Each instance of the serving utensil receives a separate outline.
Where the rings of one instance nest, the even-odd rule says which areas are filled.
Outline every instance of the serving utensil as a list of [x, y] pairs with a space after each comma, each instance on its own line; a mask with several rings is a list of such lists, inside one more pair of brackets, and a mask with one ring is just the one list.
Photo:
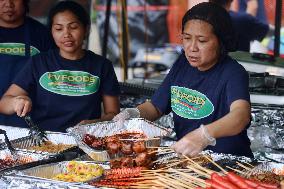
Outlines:
[[47, 135], [45, 131], [41, 129], [38, 125], [34, 123], [31, 117], [32, 116], [27, 115], [23, 117], [25, 118], [24, 119], [26, 123], [27, 123], [30, 128], [29, 134], [31, 137], [33, 141], [33, 144], [36, 145], [40, 146], [42, 143], [48, 140], [47, 137]]
[[18, 159], [18, 155], [15, 149], [12, 145], [9, 139], [5, 130], [0, 129], [0, 134], [3, 134], [4, 136], [5, 143], [11, 154], [13, 159], [16, 160]]

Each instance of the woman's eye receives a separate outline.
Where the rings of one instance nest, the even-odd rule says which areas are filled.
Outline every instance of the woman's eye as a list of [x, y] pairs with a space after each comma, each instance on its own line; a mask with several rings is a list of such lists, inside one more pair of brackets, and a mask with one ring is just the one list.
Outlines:
[[206, 40], [200, 39], [199, 41], [200, 43], [204, 43], [208, 41]]
[[77, 29], [78, 27], [78, 25], [77, 24], [74, 24], [70, 25], [70, 28], [73, 29]]

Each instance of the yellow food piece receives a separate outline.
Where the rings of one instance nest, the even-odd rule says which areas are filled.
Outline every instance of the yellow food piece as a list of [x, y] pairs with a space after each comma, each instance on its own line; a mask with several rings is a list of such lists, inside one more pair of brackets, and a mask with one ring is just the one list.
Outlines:
[[92, 179], [100, 176], [104, 173], [104, 169], [99, 165], [95, 164], [87, 164], [74, 161], [70, 161], [66, 167], [66, 173], [60, 173], [53, 177], [53, 179], [68, 182], [83, 182], [88, 181]]

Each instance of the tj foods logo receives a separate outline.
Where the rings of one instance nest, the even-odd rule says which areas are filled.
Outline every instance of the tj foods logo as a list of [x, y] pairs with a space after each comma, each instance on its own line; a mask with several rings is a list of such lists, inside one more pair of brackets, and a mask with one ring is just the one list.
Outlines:
[[[0, 54], [13, 55], [21, 56], [25, 56], [25, 44], [21, 43], [0, 43]], [[32, 46], [30, 46], [30, 55], [32, 56], [37, 54], [41, 52], [36, 48]]]
[[173, 111], [178, 115], [184, 118], [191, 119], [200, 119], [208, 116], [214, 111], [214, 107], [210, 100], [203, 94], [195, 90], [190, 89], [182, 87], [175, 86], [171, 86], [171, 106]]
[[89, 95], [94, 93], [98, 90], [100, 83], [100, 78], [91, 74], [87, 72], [80, 71], [76, 71], [60, 70], [61, 71], [49, 72], [48, 72], [42, 75], [39, 81], [40, 85], [45, 89], [51, 92], [58, 94], [70, 96], [78, 96]]

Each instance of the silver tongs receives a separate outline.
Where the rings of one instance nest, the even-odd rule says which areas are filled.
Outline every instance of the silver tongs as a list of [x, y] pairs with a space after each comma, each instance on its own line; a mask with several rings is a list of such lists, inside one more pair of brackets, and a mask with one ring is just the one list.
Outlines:
[[18, 159], [18, 154], [17, 154], [15, 149], [12, 145], [8, 137], [7, 136], [6, 131], [1, 129], [0, 130], [0, 134], [3, 134], [4, 136], [5, 143], [7, 146], [7, 147], [9, 150], [14, 160], [15, 158], [15, 160]]
[[39, 146], [44, 142], [47, 140], [48, 140], [47, 137], [46, 132], [40, 128], [37, 124], [35, 124], [29, 115], [25, 115], [27, 116], [24, 116], [24, 119], [26, 123], [27, 123], [30, 128], [29, 134], [32, 140], [33, 145], [35, 145]]

